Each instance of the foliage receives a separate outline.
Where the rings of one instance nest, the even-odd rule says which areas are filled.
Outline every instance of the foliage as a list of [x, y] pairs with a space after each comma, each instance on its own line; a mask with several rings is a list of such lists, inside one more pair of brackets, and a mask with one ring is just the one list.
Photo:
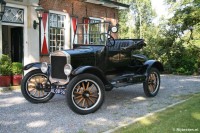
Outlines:
[[[147, 55], [150, 59], [156, 59], [160, 61], [164, 64], [165, 72], [169, 73], [182, 74], [200, 74], [200, 0], [165, 0], [168, 5], [170, 14], [173, 14], [170, 19], [161, 19], [159, 25], [152, 24], [152, 20], [155, 16], [155, 14], [151, 7], [150, 0], [140, 0], [142, 1], [134, 0], [125, 0], [131, 3], [132, 10], [128, 11], [124, 11], [120, 12], [119, 23], [121, 28], [119, 33], [121, 38], [137, 38], [141, 37], [145, 39], [147, 46], [143, 49], [143, 53]], [[133, 25], [126, 25], [130, 18], [134, 20], [135, 23], [130, 23]], [[141, 14], [141, 19], [139, 18], [137, 14]]]
[[11, 69], [12, 65], [11, 58], [7, 55], [2, 55], [0, 58], [0, 75], [4, 76], [8, 76], [11, 75]]
[[152, 23], [153, 18], [155, 17], [155, 13], [152, 9], [150, 0], [120, 0], [120, 2], [123, 2], [130, 5], [130, 10], [123, 10], [119, 12], [119, 26], [120, 24], [119, 37], [122, 38], [141, 38], [145, 36], [146, 32]]
[[174, 50], [170, 52], [170, 56], [168, 57], [168, 61], [165, 65], [166, 70], [167, 70], [176, 74], [191, 74], [189, 75], [196, 73], [194, 72], [198, 72], [198, 69], [200, 65], [198, 61], [199, 57], [200, 59], [199, 53], [200, 51], [195, 47], [197, 46], [186, 47], [188, 48], [183, 47], [181, 44], [177, 44], [173, 46]]
[[13, 62], [12, 65], [12, 74], [15, 75], [22, 74], [22, 70], [23, 68], [22, 63], [18, 62]]
[[[173, 11], [174, 15], [170, 20], [169, 18], [167, 25], [169, 29], [170, 30], [164, 30], [168, 32], [166, 33], [172, 33], [165, 36], [170, 36], [171, 40], [172, 38], [171, 47], [169, 44], [168, 50], [171, 52], [167, 53], [167, 59], [168, 60], [165, 65], [166, 69], [171, 72], [175, 73], [184, 74], [199, 74], [200, 62], [199, 57], [200, 59], [200, 46], [199, 39], [200, 33], [199, 35], [200, 25], [200, 0], [180, 0], [176, 2], [168, 2], [171, 6], [171, 11]], [[168, 38], [167, 41], [169, 40]]]

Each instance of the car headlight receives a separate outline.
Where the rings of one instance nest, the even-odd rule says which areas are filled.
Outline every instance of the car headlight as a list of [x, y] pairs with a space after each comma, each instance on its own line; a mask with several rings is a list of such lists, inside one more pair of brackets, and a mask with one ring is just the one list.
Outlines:
[[70, 64], [66, 64], [64, 67], [64, 71], [65, 75], [69, 76], [72, 70], [72, 66]]
[[43, 62], [41, 65], [41, 71], [44, 73], [46, 73], [48, 69], [48, 65], [47, 62]]

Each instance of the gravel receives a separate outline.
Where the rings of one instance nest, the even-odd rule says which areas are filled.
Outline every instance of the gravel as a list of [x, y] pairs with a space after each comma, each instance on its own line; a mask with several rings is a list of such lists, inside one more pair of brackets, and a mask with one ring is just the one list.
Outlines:
[[157, 96], [153, 98], [149, 98], [145, 97], [143, 90], [143, 86], [140, 84], [124, 87], [116, 88], [109, 92], [106, 92], [106, 96], [105, 101], [102, 107], [96, 112], [92, 114], [86, 115], [79, 115], [72, 112], [66, 104], [66, 100], [64, 96], [60, 95], [56, 95], [52, 100], [47, 103], [43, 104], [33, 104], [26, 101], [19, 90], [4, 92], [0, 92], [0, 132], [5, 133], [18, 133], [16, 132], [25, 133], [35, 133], [39, 132], [46, 133], [82, 133], [86, 132], [91, 133], [102, 132], [116, 127], [120, 125], [128, 123], [132, 120], [165, 107], [172, 104], [188, 98], [192, 94], [200, 92], [200, 77], [196, 76], [182, 76], [166, 75], [162, 75], [161, 78], [162, 81], [160, 90]]

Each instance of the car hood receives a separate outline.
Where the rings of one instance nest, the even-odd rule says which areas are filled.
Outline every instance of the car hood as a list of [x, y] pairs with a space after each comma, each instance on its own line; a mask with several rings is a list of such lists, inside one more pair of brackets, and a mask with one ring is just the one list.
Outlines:
[[70, 56], [82, 55], [89, 54], [94, 54], [94, 52], [93, 48], [87, 47], [78, 47], [80, 48], [66, 50], [64, 51], [67, 52], [69, 55], [70, 53]]
[[78, 47], [78, 48], [66, 50], [64, 51], [66, 52], [70, 55], [71, 59], [71, 64], [73, 68], [78, 68], [76, 67], [88, 65], [94, 66], [96, 61], [95, 54], [95, 52], [93, 48], [89, 47]]

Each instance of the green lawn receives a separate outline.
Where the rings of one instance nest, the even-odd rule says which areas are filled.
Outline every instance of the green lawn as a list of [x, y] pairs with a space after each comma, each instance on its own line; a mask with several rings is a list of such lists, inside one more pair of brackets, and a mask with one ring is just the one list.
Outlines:
[[200, 94], [195, 94], [193, 97], [185, 102], [170, 108], [166, 110], [155, 114], [149, 117], [143, 119], [137, 122], [126, 127], [121, 128], [120, 130], [116, 131], [116, 133], [163, 133], [182, 132], [186, 133], [191, 132], [200, 132]]

